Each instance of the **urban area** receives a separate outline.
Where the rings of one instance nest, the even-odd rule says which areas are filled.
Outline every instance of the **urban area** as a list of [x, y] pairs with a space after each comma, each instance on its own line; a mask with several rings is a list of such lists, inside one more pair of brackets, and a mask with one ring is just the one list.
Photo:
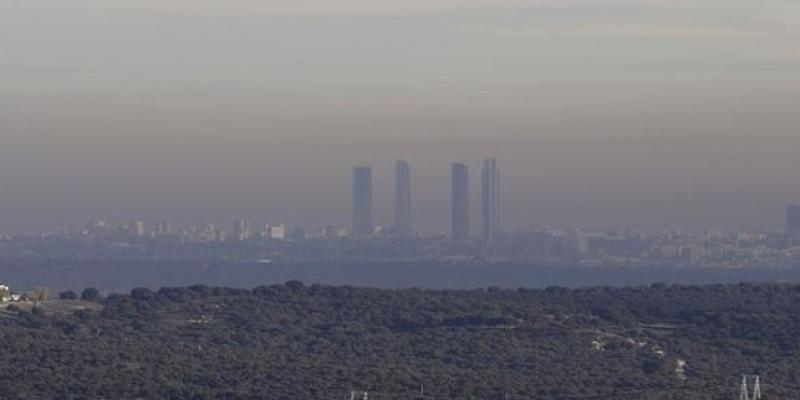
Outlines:
[[459, 263], [488, 262], [546, 265], [597, 266], [673, 266], [727, 268], [785, 268], [800, 265], [800, 205], [787, 206], [785, 231], [728, 232], [713, 230], [699, 233], [676, 230], [656, 231], [637, 229], [602, 231], [545, 227], [525, 231], [507, 232], [500, 227], [500, 176], [496, 159], [485, 159], [480, 176], [480, 225], [474, 231], [470, 219], [470, 169], [465, 163], [453, 163], [451, 167], [451, 230], [445, 233], [421, 234], [413, 228], [410, 164], [398, 159], [395, 168], [394, 220], [390, 226], [380, 226], [373, 223], [373, 175], [371, 167], [354, 167], [352, 173], [352, 227], [330, 225], [311, 230], [286, 223], [256, 224], [244, 217], [224, 226], [210, 222], [178, 227], [168, 220], [159, 220], [150, 225], [142, 221], [116, 223], [101, 219], [91, 221], [81, 228], [33, 235], [8, 235], [0, 237], [0, 257], [63, 257], [125, 259], [205, 259], [254, 262], [375, 261], [431, 261]]

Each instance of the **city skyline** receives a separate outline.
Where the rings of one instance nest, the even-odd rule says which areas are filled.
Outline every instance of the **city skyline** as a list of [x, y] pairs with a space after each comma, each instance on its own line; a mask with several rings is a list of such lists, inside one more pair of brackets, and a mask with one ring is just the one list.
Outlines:
[[[415, 226], [418, 230], [445, 232], [450, 230], [450, 195], [439, 186], [449, 180], [449, 160], [480, 160], [489, 151], [450, 151], [438, 157], [425, 157], [409, 151], [400, 144], [385, 158], [383, 153], [344, 161], [331, 160], [313, 167], [304, 165], [305, 159], [276, 162], [257, 153], [268, 145], [254, 142], [243, 156], [230, 159], [202, 151], [192, 142], [186, 143], [187, 149], [174, 153], [169, 142], [154, 152], [124, 141], [110, 150], [98, 145], [97, 152], [79, 159], [74, 153], [63, 153], [76, 159], [63, 165], [54, 159], [31, 166], [24, 160], [19, 167], [7, 163], [46, 143], [4, 146], [5, 150], [16, 149], [17, 155], [0, 159], [5, 166], [0, 178], [0, 233], [52, 231], [98, 217], [124, 221], [145, 216], [154, 219], [167, 217], [177, 222], [186, 223], [212, 217], [228, 222], [242, 215], [265, 220], [290, 220], [304, 226], [349, 225], [350, 194], [341, 190], [347, 175], [340, 173], [356, 162], [375, 166], [375, 172], [382, 177], [374, 189], [375, 201], [388, 205], [393, 201], [393, 185], [387, 181], [393, 165], [385, 162], [399, 154], [414, 165]], [[752, 176], [752, 168], [727, 177], [702, 172], [690, 159], [682, 166], [665, 166], [656, 156], [649, 167], [635, 168], [623, 159], [609, 157], [597, 161], [584, 173], [575, 165], [547, 162], [547, 155], [534, 154], [528, 162], [502, 149], [492, 154], [503, 160], [504, 215], [510, 228], [523, 229], [531, 225], [586, 226], [596, 228], [620, 228], [633, 227], [700, 230], [708, 228], [736, 230], [783, 229], [783, 212], [775, 212], [800, 199], [800, 187], [791, 173], [774, 172]], [[766, 161], [749, 160], [746, 147], [740, 150], [742, 163], [760, 166], [773, 163], [791, 167], [794, 162], [782, 158], [782, 152], [794, 146], [788, 145]], [[382, 225], [392, 225], [393, 208], [384, 206], [373, 211]], [[91, 160], [114, 155], [115, 163], [96, 169]], [[42, 169], [44, 165], [53, 168], [28, 179], [19, 179], [19, 175]], [[723, 162], [708, 160], [703, 165], [734, 165], [735, 160]], [[300, 148], [290, 144], [287, 153], [297, 152]], [[81, 165], [79, 173], [66, 172]], [[477, 223], [480, 215], [472, 211]]]
[[[238, 219], [231, 225], [218, 225], [210, 222], [173, 227], [169, 221], [159, 220], [152, 226], [139, 220], [120, 224], [103, 220], [90, 221], [83, 229], [45, 235], [0, 237], [0, 257], [43, 259], [77, 256], [101, 259], [130, 260], [178, 259], [260, 263], [285, 262], [295, 263], [310, 262], [425, 262], [473, 265], [499, 264], [595, 267], [665, 267], [718, 268], [731, 270], [795, 268], [800, 257], [800, 233], [795, 231], [797, 206], [787, 208], [787, 232], [728, 232], [711, 230], [698, 234], [674, 230], [651, 232], [640, 230], [593, 230], [546, 228], [500, 232], [489, 242], [478, 236], [469, 237], [457, 227], [452, 235], [444, 234], [405, 237], [389, 229], [376, 229], [374, 234], [354, 235], [341, 227], [329, 226], [311, 230], [285, 223], [253, 224], [250, 220]], [[464, 183], [465, 164], [454, 163], [456, 189]]]
[[[449, 236], [458, 240], [475, 237], [479, 238], [484, 244], [489, 245], [501, 230], [500, 210], [501, 198], [499, 169], [495, 158], [483, 158], [478, 193], [472, 192], [468, 165], [460, 162], [452, 163], [450, 171], [449, 212], [449, 226], [448, 230], [424, 229], [412, 229], [411, 216], [415, 211], [412, 207], [412, 195], [411, 164], [404, 159], [397, 159], [394, 164], [394, 201], [391, 207], [381, 202], [376, 209], [374, 202], [373, 166], [357, 166], [352, 169], [351, 223], [349, 233], [357, 237], [367, 237], [379, 232], [399, 236], [439, 235], [446, 232]], [[696, 231], [785, 232], [792, 234], [800, 234], [800, 205], [793, 203], [785, 208], [780, 227], [771, 229], [763, 228], [732, 230], [706, 226]], [[602, 231], [623, 229], [668, 230], [693, 231], [684, 227], [655, 228], [644, 226], [629, 226], [622, 228], [614, 226], [597, 226], [551, 223], [538, 225], [530, 224], [526, 227], [512, 226], [508, 232], [523, 232], [535, 227], [539, 229], [550, 227]], [[251, 218], [236, 217], [230, 232], [237, 241], [245, 241], [254, 231]], [[154, 233], [171, 232], [174, 219], [154, 219]], [[342, 227], [339, 223], [328, 222], [317, 225], [310, 225], [299, 223], [290, 226], [299, 228], [312, 227]], [[392, 218], [380, 218], [376, 223], [375, 210], [384, 211], [391, 208], [393, 212]], [[206, 218], [183, 223], [188, 226], [194, 223], [206, 224], [212, 221], [220, 222], [218, 218]], [[472, 230], [471, 221], [474, 213], [479, 217], [481, 222], [477, 233]], [[142, 224], [141, 219], [135, 217], [116, 219], [126, 224]], [[470, 199], [473, 195], [478, 198], [479, 209], [474, 210]], [[261, 219], [265, 221], [291, 221], [283, 217]], [[91, 220], [104, 221], [108, 219], [95, 216]], [[74, 227], [81, 224], [77, 222], [68, 225]], [[23, 232], [0, 232], [7, 234], [14, 234]], [[334, 220], [342, 218], [329, 218]]]
[[[144, 219], [122, 220], [110, 220], [99, 218], [60, 231], [42, 232], [43, 238], [47, 238], [53, 235], [77, 235], [104, 232], [124, 235], [161, 237], [172, 236], [207, 230], [216, 234], [214, 240], [240, 242], [259, 237], [285, 238], [290, 229], [302, 231], [306, 238], [318, 238], [365, 237], [370, 235], [353, 236], [352, 229], [343, 226], [331, 225], [308, 227], [278, 220], [262, 221], [255, 223], [253, 219], [238, 218], [229, 224], [213, 218], [178, 225], [169, 219], [158, 219], [148, 223]], [[748, 235], [775, 234], [791, 236], [800, 238], [800, 220], [798, 216], [800, 205], [791, 205], [786, 208], [784, 227], [778, 230], [762, 230], [740, 231], [709, 229], [699, 232], [693, 232], [682, 229], [674, 229], [654, 230], [642, 228], [633, 228], [620, 230], [614, 228], [600, 229], [584, 227], [546, 226], [531, 227], [521, 230], [497, 231], [497, 234], [511, 235], [544, 232], [569, 233], [574, 234], [617, 233], [653, 235], [657, 234], [698, 235]], [[372, 237], [389, 239], [396, 238], [428, 239], [433, 238], [445, 238], [457, 241], [468, 239], [483, 245], [487, 245], [481, 232], [467, 236], [454, 234], [454, 225], [449, 232], [415, 232], [407, 237], [397, 234], [392, 225], [378, 225], [373, 226]], [[0, 235], [1, 238], [26, 237], [25, 235]], [[464, 166], [460, 162], [454, 166]], [[30, 237], [36, 237], [40, 235], [26, 235]]]
[[[375, 165], [375, 175], [390, 176], [392, 166], [384, 161], [401, 156], [414, 166], [414, 226], [419, 230], [448, 232], [450, 227], [449, 192], [441, 189], [452, 160], [478, 160], [489, 154], [502, 161], [503, 224], [513, 229], [552, 224], [599, 227], [782, 229], [785, 205], [800, 201], [796, 148], [800, 147], [797, 72], [800, 67], [800, 5], [790, 0], [753, 2], [620, 0], [605, 8], [589, 2], [455, 0], [352, 2], [333, 5], [317, 0], [298, 3], [207, 2], [166, 6], [147, 0], [111, 4], [97, 0], [5, 2], [0, 7], [4, 61], [0, 68], [0, 122], [0, 232], [45, 232], [97, 217], [124, 220], [147, 216], [185, 222], [216, 216], [228, 222], [243, 214], [264, 220], [290, 220], [306, 226], [350, 225], [350, 194], [341, 190], [349, 178], [340, 172], [356, 164]], [[375, 203], [390, 204], [394, 195], [392, 184], [375, 181]], [[390, 226], [394, 209], [374, 209], [374, 220]]]
[[[470, 227], [470, 196], [469, 169], [465, 163], [452, 163], [451, 168], [451, 223], [450, 236], [455, 240], [466, 240], [473, 236]], [[500, 203], [499, 180], [499, 172], [494, 158], [486, 158], [480, 181], [481, 195], [481, 213], [482, 221], [480, 237], [486, 245], [491, 245], [500, 228], [499, 215]], [[373, 225], [373, 200], [372, 167], [364, 166], [353, 167], [353, 218], [352, 233], [354, 237], [362, 237], [371, 236], [379, 225]], [[417, 236], [411, 227], [412, 201], [412, 188], [410, 164], [401, 158], [395, 162], [395, 192], [393, 225], [386, 227], [393, 236]]]

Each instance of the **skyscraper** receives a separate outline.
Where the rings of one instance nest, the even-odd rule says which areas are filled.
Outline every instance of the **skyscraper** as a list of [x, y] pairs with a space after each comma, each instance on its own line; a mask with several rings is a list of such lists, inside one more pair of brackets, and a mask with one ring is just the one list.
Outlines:
[[496, 163], [496, 159], [485, 159], [482, 174], [482, 187], [481, 185], [482, 201], [481, 207], [482, 215], [482, 239], [485, 244], [489, 245], [493, 244], [499, 229], [499, 174]]
[[395, 176], [395, 205], [394, 228], [397, 235], [402, 236], [411, 236], [411, 199], [410, 176], [410, 168], [408, 162], [399, 159], [396, 163]]
[[352, 232], [354, 236], [359, 237], [370, 236], [373, 232], [372, 209], [372, 169], [369, 167], [355, 167], [353, 170], [353, 228]]
[[468, 168], [465, 164], [459, 163], [453, 163], [451, 171], [452, 188], [451, 203], [451, 209], [452, 239], [461, 241], [469, 239], [469, 187]]
[[786, 233], [793, 236], [800, 236], [800, 205], [792, 205], [787, 208], [786, 217]]
[[239, 219], [234, 223], [233, 237], [234, 241], [242, 242], [248, 240], [250, 236], [250, 229], [248, 221], [244, 219]]

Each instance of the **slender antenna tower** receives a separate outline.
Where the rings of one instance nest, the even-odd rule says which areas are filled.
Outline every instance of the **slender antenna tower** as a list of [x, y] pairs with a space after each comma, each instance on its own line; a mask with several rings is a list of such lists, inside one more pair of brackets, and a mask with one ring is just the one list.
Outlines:
[[743, 375], [741, 387], [739, 400], [750, 400], [749, 397], [747, 381], [747, 376]]
[[762, 396], [761, 391], [760, 380], [760, 376], [756, 375], [755, 378], [752, 400], [760, 400]]

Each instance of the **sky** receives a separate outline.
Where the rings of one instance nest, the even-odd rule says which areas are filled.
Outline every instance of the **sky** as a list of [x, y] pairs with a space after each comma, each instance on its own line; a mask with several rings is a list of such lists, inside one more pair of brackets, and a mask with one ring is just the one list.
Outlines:
[[181, 0], [0, 0], [0, 232], [57, 230], [98, 217], [114, 221], [171, 219], [181, 224], [211, 220], [225, 226], [241, 216], [259, 223], [287, 222], [312, 229], [329, 224], [350, 225], [350, 167], [369, 164], [375, 168], [375, 213], [378, 224], [392, 223], [392, 166], [398, 157], [411, 161], [415, 228], [430, 234], [449, 230], [449, 163], [459, 161], [471, 165], [475, 219], [481, 158], [497, 157], [502, 174], [502, 224], [511, 230], [548, 227], [781, 230], [784, 207], [800, 201], [800, 112], [800, 4], [795, 0], [373, 0], [369, 1]]

